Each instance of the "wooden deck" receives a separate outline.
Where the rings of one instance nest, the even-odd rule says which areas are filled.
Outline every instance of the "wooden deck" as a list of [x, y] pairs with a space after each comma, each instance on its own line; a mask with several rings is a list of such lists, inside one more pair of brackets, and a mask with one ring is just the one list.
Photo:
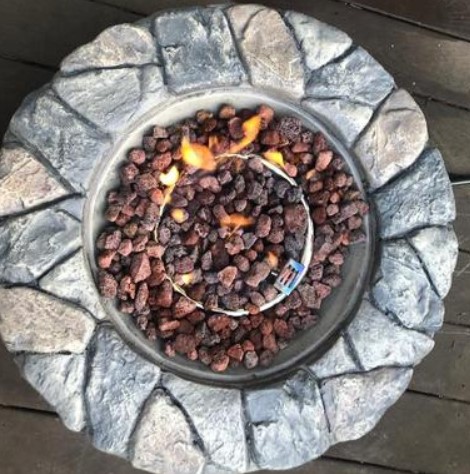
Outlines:
[[[289, 472], [293, 474], [380, 474], [403, 473], [438, 474], [470, 474], [470, 185], [455, 186], [458, 212], [456, 227], [460, 243], [460, 256], [452, 290], [446, 300], [446, 323], [436, 338], [436, 348], [416, 371], [411, 387], [400, 401], [388, 412], [375, 430], [359, 441], [342, 444], [330, 450], [323, 459]], [[380, 61], [396, 79], [398, 84], [412, 92], [426, 114], [432, 140], [442, 151], [449, 171], [454, 181], [470, 178], [470, 3], [466, 0], [277, 0], [263, 2], [271, 6], [296, 9], [341, 28]], [[90, 40], [108, 25], [136, 20], [159, 9], [192, 4], [190, 0], [0, 0], [0, 134], [4, 132], [10, 117], [26, 94], [42, 85], [52, 77], [61, 58], [78, 46]], [[138, 472], [125, 462], [94, 450], [84, 437], [67, 431], [50, 408], [20, 377], [10, 357], [0, 343], [0, 474], [129, 474]]]

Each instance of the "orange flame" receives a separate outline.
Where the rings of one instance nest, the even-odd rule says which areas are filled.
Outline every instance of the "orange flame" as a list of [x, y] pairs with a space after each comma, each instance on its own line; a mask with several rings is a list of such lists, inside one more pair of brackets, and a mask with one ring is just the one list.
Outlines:
[[223, 227], [237, 228], [251, 226], [255, 220], [251, 217], [246, 217], [241, 214], [234, 213], [223, 217], [220, 220], [220, 225]]
[[187, 273], [181, 275], [181, 281], [183, 285], [189, 285], [193, 280], [193, 273]]
[[179, 178], [179, 172], [176, 166], [172, 166], [168, 172], [166, 173], [162, 173], [159, 175], [159, 179], [161, 183], [168, 187], [174, 187], [177, 182]]
[[214, 135], [210, 135], [208, 141], [208, 146], [210, 150], [212, 150], [217, 146], [219, 145], [219, 140], [218, 136]]
[[230, 148], [230, 153], [237, 153], [250, 144], [256, 139], [258, 135], [261, 128], [262, 119], [258, 114], [245, 121], [242, 125], [242, 127], [244, 134], [244, 138], [238, 143], [234, 145]]
[[305, 177], [308, 181], [309, 180], [314, 177], [317, 173], [316, 169], [314, 168], [312, 169], [306, 173]]
[[270, 251], [267, 254], [266, 259], [268, 264], [272, 269], [277, 268], [279, 260], [277, 256], [277, 255]]
[[215, 159], [213, 154], [209, 148], [203, 145], [196, 143], [191, 143], [187, 137], [183, 137], [181, 145], [181, 149], [182, 157], [185, 163], [196, 168], [205, 170], [212, 171], [216, 168], [216, 164]]
[[284, 168], [284, 161], [282, 153], [278, 151], [268, 151], [264, 153], [263, 154], [264, 159], [265, 158], [272, 163], [277, 165], [282, 168]]
[[180, 224], [186, 221], [188, 217], [187, 211], [184, 210], [179, 208], [175, 208], [171, 210], [170, 214], [173, 219], [178, 223]]

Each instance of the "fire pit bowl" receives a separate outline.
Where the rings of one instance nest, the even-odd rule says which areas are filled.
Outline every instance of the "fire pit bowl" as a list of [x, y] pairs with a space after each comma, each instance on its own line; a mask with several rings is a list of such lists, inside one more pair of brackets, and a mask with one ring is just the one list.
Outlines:
[[[433, 335], [442, 327], [444, 311], [443, 299], [449, 291], [459, 247], [452, 226], [456, 210], [451, 186], [440, 152], [429, 144], [426, 121], [417, 104], [372, 57], [341, 31], [294, 11], [281, 12], [258, 5], [229, 5], [160, 12], [135, 24], [113, 26], [65, 58], [51, 83], [27, 97], [11, 120], [0, 154], [0, 334], [28, 382], [53, 406], [69, 429], [88, 434], [96, 448], [129, 460], [137, 469], [172, 474], [242, 474], [262, 469], [291, 469], [322, 455], [330, 446], [366, 435], [407, 388], [416, 365], [433, 349]], [[268, 104], [277, 114], [298, 117], [308, 129], [323, 132], [345, 163], [372, 211], [364, 220], [365, 241], [351, 246], [342, 270], [342, 283], [324, 300], [317, 325], [298, 333], [292, 343], [278, 353], [270, 367], [230, 368], [221, 374], [181, 357], [166, 358], [158, 344], [148, 342], [128, 315], [122, 315], [112, 301], [104, 301], [98, 294], [95, 243], [102, 227], [106, 193], [118, 183], [118, 167], [151, 125], [170, 125], [203, 109], [215, 110], [225, 102], [239, 108]]]

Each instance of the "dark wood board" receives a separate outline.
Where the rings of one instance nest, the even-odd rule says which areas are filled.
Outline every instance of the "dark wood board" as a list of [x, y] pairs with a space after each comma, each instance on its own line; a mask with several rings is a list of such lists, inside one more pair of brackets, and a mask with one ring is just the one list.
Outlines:
[[[459, 248], [470, 253], [470, 184], [465, 185], [455, 185], [453, 189], [456, 202], [457, 214], [457, 218], [455, 224], [455, 228], [459, 241]], [[469, 135], [470, 133], [470, 127], [469, 129]]]
[[338, 445], [330, 450], [329, 454], [337, 457], [386, 466], [418, 473], [441, 474], [468, 474], [470, 465], [468, 435], [470, 428], [470, 405], [408, 392], [390, 409], [372, 432], [359, 440]]
[[445, 300], [445, 305], [446, 309], [445, 320], [450, 323], [467, 326], [470, 326], [470, 254], [460, 251], [456, 269], [453, 276], [453, 283], [450, 291]]
[[466, 0], [425, 0], [425, 2], [416, 0], [341, 0], [345, 2], [360, 6], [405, 20], [463, 38], [470, 39], [470, 3]]

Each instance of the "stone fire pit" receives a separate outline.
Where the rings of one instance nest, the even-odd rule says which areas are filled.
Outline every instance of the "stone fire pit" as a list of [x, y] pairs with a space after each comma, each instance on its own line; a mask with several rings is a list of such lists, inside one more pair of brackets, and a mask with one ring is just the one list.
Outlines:
[[[424, 116], [408, 92], [397, 88], [391, 76], [343, 32], [296, 12], [280, 12], [257, 5], [163, 11], [136, 24], [114, 26], [64, 59], [54, 81], [28, 97], [12, 119], [0, 155], [0, 334], [28, 381], [46, 398], [70, 430], [87, 432], [96, 448], [128, 459], [135, 467], [153, 472], [182, 474], [246, 472], [261, 469], [288, 469], [318, 457], [336, 443], [359, 438], [368, 432], [407, 388], [415, 366], [433, 348], [433, 335], [442, 325], [444, 308], [442, 300], [449, 290], [457, 255], [457, 241], [451, 226], [456, 214], [451, 187], [440, 152], [430, 146]], [[93, 276], [93, 245], [103, 177], [148, 123], [187, 116], [202, 106], [216, 106], [235, 99], [238, 105], [267, 102], [281, 111], [292, 111], [312, 121], [348, 153], [360, 171], [376, 221], [373, 275], [360, 301], [343, 302], [354, 307], [352, 323], [326, 330], [322, 356], [297, 364], [280, 382], [229, 386], [221, 380], [190, 381], [191, 376], [162, 365], [143, 349], [136, 338], [99, 298]]]

